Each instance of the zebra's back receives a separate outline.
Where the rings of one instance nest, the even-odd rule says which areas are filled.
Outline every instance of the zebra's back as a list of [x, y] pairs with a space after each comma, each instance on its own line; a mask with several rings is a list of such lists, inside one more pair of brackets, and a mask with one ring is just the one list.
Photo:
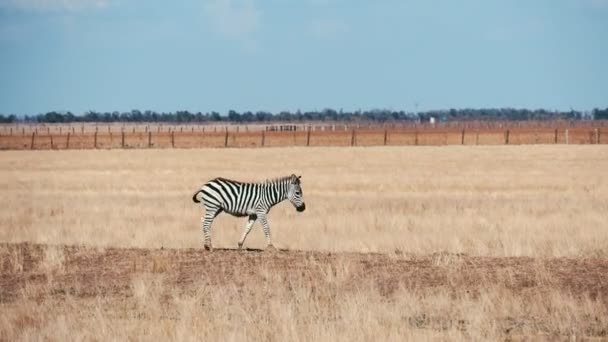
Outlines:
[[258, 203], [261, 196], [261, 188], [259, 184], [247, 183], [240, 182], [223, 178], [217, 178], [208, 182], [201, 188], [202, 200], [206, 206], [210, 206], [219, 208], [226, 212], [235, 216], [246, 216], [255, 212], [255, 208]]

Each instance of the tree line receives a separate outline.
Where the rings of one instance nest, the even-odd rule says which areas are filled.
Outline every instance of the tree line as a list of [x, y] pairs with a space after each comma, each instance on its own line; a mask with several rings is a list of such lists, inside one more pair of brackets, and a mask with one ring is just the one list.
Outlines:
[[261, 111], [254, 112], [248, 111], [240, 113], [231, 109], [225, 116], [215, 111], [205, 113], [184, 111], [164, 112], [132, 110], [128, 112], [105, 112], [89, 111], [79, 115], [68, 112], [51, 111], [43, 114], [20, 116], [0, 114], [0, 123], [65, 123], [88, 122], [156, 122], [179, 123], [209, 123], [224, 122], [247, 123], [292, 122], [324, 121], [341, 122], [379, 122], [379, 123], [400, 121], [427, 122], [432, 117], [439, 121], [495, 121], [500, 120], [513, 121], [534, 120], [538, 121], [549, 120], [578, 120], [585, 119], [608, 120], [608, 107], [604, 109], [595, 108], [591, 112], [571, 111], [554, 111], [542, 109], [531, 110], [527, 109], [502, 108], [496, 109], [459, 109], [437, 110], [418, 112], [397, 111], [384, 109], [349, 111], [326, 109], [318, 111], [283, 111], [276, 113]]

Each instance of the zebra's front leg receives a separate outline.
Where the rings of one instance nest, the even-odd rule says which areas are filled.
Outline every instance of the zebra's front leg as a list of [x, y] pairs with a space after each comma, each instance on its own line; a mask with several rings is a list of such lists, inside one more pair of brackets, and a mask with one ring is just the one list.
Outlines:
[[244, 230], [241, 238], [238, 243], [238, 248], [241, 249], [247, 236], [251, 230], [257, 218], [257, 214], [251, 214], [249, 216], [247, 224]]
[[263, 227], [263, 229], [267, 242], [267, 246], [266, 248], [270, 250], [275, 250], [275, 248], [273, 244], [272, 243], [270, 229], [269, 225], [267, 220], [266, 213], [262, 213], [264, 214], [258, 214], [258, 217]]

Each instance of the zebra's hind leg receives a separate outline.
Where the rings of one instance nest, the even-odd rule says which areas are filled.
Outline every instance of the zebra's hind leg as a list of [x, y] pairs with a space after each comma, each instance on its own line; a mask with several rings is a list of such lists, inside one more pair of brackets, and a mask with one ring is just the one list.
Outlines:
[[241, 238], [238, 243], [238, 248], [241, 249], [247, 236], [251, 230], [257, 218], [257, 214], [251, 214], [249, 216], [247, 224], [244, 230]]
[[204, 248], [207, 250], [212, 250], [211, 237], [211, 225], [214, 219], [219, 213], [222, 209], [210, 208], [207, 207], [204, 216], [201, 217], [201, 222], [204, 238]]

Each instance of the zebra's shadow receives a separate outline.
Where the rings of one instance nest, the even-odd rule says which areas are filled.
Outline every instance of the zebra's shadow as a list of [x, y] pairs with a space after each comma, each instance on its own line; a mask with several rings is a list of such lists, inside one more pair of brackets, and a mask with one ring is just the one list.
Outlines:
[[285, 249], [268, 250], [257, 248], [244, 248], [240, 249], [236, 248], [215, 248], [212, 250], [217, 251], [238, 252], [258, 253], [262, 253], [264, 252], [268, 253], [277, 252], [286, 252], [289, 250]]

